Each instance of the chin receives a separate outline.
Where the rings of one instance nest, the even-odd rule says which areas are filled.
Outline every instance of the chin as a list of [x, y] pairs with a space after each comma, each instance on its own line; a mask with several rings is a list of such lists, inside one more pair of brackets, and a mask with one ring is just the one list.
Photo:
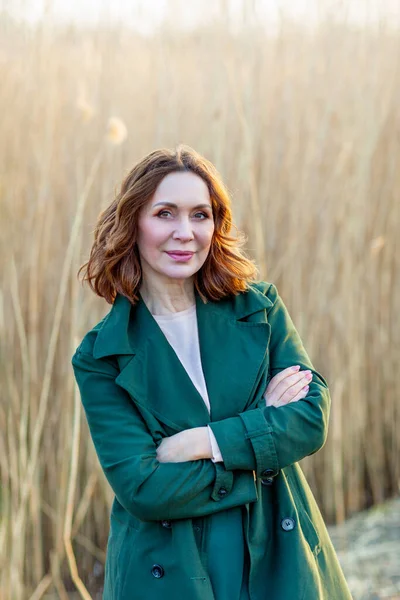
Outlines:
[[160, 274], [166, 277], [173, 279], [186, 279], [190, 277], [194, 276], [198, 269], [193, 269], [193, 266], [190, 267], [185, 265], [180, 264], [175, 268], [163, 269], [159, 269]]
[[191, 269], [190, 271], [181, 269], [182, 270], [177, 270], [174, 272], [163, 273], [165, 277], [167, 277], [173, 279], [186, 279], [191, 277], [194, 276], [194, 275], [196, 271], [193, 272]]

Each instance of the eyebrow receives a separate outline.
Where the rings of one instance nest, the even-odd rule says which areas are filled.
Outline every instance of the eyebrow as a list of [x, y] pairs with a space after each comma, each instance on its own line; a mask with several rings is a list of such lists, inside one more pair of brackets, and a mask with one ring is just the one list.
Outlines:
[[[177, 208], [179, 207], [174, 203], [166, 201], [162, 201], [164, 202], [159, 202], [153, 205], [153, 208], [159, 205], [163, 205], [172, 207]], [[198, 209], [196, 208], [209, 208], [211, 209], [213, 207], [209, 204], [200, 204], [192, 208]]]

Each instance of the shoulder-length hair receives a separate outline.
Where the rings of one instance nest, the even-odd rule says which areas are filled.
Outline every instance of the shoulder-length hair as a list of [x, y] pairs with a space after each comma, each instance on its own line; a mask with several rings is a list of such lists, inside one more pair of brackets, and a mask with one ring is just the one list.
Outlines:
[[[248, 282], [256, 279], [258, 269], [254, 261], [248, 258], [241, 248], [248, 239], [232, 222], [231, 200], [227, 189], [214, 165], [188, 145], [178, 144], [174, 150], [163, 148], [154, 150], [136, 163], [121, 183], [120, 189], [112, 203], [99, 214], [94, 231], [94, 242], [91, 248], [89, 260], [79, 268], [77, 275], [84, 274], [82, 281], [87, 281], [91, 289], [110, 304], [114, 302], [117, 293], [126, 296], [133, 305], [139, 300], [138, 293], [142, 278], [142, 270], [137, 246], [138, 220], [139, 212], [151, 199], [162, 179], [171, 172], [190, 171], [202, 178], [208, 186], [212, 207], [214, 223], [214, 230], [209, 253], [203, 265], [194, 275], [195, 288], [204, 302], [218, 300], [230, 294], [237, 294], [248, 289]], [[232, 227], [237, 231], [236, 237], [231, 236]]]

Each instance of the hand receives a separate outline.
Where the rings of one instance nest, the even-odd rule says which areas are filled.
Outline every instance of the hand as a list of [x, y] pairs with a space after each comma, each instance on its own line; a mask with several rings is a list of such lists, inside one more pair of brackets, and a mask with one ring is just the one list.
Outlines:
[[[296, 370], [292, 367], [289, 367], [276, 374], [270, 381], [263, 395], [266, 401], [266, 406], [274, 406], [279, 407], [299, 400], [305, 397], [308, 392], [308, 384], [312, 379], [312, 373], [308, 370]], [[311, 373], [311, 377], [307, 377], [307, 373]]]
[[158, 461], [163, 463], [168, 462], [186, 462], [192, 460], [196, 460], [207, 457], [210, 452], [210, 441], [207, 427], [196, 427], [179, 432], [171, 436], [163, 438], [157, 449], [157, 457]]

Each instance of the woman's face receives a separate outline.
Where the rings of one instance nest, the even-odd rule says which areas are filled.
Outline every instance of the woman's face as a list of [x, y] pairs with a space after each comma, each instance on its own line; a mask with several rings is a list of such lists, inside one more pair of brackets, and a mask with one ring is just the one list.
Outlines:
[[[214, 224], [211, 201], [207, 185], [201, 177], [191, 172], [174, 172], [165, 176], [158, 186], [151, 200], [142, 208], [138, 222], [138, 236], [137, 243], [144, 278], [156, 279], [166, 283], [190, 278], [201, 268], [207, 257], [211, 244], [214, 228]], [[181, 253], [192, 253], [186, 260], [183, 256], [173, 255], [174, 251]]]

